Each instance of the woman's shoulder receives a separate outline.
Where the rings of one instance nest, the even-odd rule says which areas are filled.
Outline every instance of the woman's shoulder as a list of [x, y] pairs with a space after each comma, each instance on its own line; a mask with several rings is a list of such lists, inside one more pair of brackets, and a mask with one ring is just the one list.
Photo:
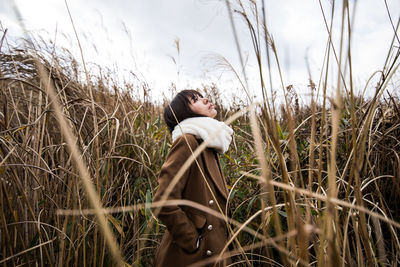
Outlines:
[[176, 139], [173, 143], [171, 149], [177, 148], [188, 149], [190, 145], [191, 150], [194, 151], [199, 145], [202, 141], [198, 139], [195, 135], [189, 133], [185, 133], [177, 138]]
[[186, 133], [180, 136], [174, 141], [172, 145], [173, 147], [177, 145], [187, 144], [191, 146], [191, 147], [195, 146], [197, 147], [199, 143], [195, 135], [188, 133]]
[[169, 157], [178, 157], [183, 159], [183, 158], [187, 159], [197, 148], [199, 144], [195, 136], [191, 134], [185, 134], [183, 135], [178, 137], [173, 143], [168, 154], [169, 154]]

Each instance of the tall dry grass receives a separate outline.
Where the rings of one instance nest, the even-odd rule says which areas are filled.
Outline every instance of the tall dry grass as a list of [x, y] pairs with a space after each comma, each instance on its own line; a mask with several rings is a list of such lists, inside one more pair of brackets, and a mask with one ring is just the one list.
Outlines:
[[[398, 69], [399, 50], [396, 45], [400, 43], [397, 35], [400, 19], [397, 24], [391, 21], [393, 28], [393, 40], [389, 47], [388, 55], [372, 98], [366, 102], [362, 96], [356, 98], [353, 84], [351, 50], [352, 21], [356, 4], [352, 5], [351, 11], [349, 1], [342, 1], [341, 12], [337, 16], [334, 1], [331, 10], [326, 11], [320, 1], [321, 12], [324, 18], [328, 36], [326, 54], [323, 64], [326, 68], [321, 72], [317, 96], [323, 91], [321, 114], [316, 111], [315, 84], [309, 74], [311, 100], [309, 116], [305, 121], [296, 121], [300, 112], [298, 102], [291, 86], [285, 85], [279, 60], [277, 48], [267, 23], [264, 2], [258, 3], [254, 1], [237, 1], [235, 6], [226, 0], [239, 55], [241, 52], [232, 13], [237, 13], [248, 26], [255, 57], [258, 63], [263, 99], [263, 109], [258, 121], [253, 114], [251, 123], [257, 154], [261, 169], [261, 192], [270, 198], [261, 198], [261, 207], [272, 206], [273, 210], [269, 217], [263, 216], [263, 221], [273, 220], [274, 235], [282, 236], [282, 227], [287, 233], [296, 232], [295, 236], [278, 245], [285, 247], [286, 255], [280, 250], [279, 259], [284, 265], [293, 264], [307, 265], [313, 262], [319, 266], [356, 265], [382, 265], [397, 263], [397, 252], [388, 260], [380, 223], [372, 225], [370, 222], [386, 221], [392, 240], [392, 252], [398, 248], [397, 229], [399, 225], [395, 220], [387, 220], [389, 210], [382, 193], [382, 189], [375, 182], [375, 195], [366, 192], [366, 185], [389, 176], [375, 174], [375, 163], [369, 160], [371, 146], [370, 142], [377, 108], [391, 79]], [[285, 117], [287, 136], [282, 136], [282, 127], [277, 122], [271, 73], [272, 63], [276, 68], [280, 76], [280, 87], [284, 96], [281, 114]], [[336, 64], [337, 82], [333, 96], [327, 95], [327, 89], [330, 61], [331, 56]], [[339, 44], [333, 42], [333, 19], [340, 21]], [[309, 120], [310, 132], [301, 139], [298, 135], [299, 128]], [[312, 191], [314, 187], [318, 194], [318, 202], [292, 193], [301, 192], [317, 197]], [[283, 184], [279, 186], [271, 181], [271, 170], [276, 170]], [[277, 193], [283, 203], [284, 211], [275, 210]], [[269, 96], [266, 87], [265, 72], [269, 73], [269, 79], [271, 92]], [[244, 64], [242, 65], [244, 84], [247, 84]], [[316, 128], [316, 118], [320, 117], [320, 127]], [[266, 250], [265, 255], [270, 256], [275, 248], [270, 251]], [[371, 212], [370, 209], [377, 209], [380, 214]], [[330, 12], [330, 22], [327, 18], [326, 12]], [[265, 129], [263, 133], [259, 130], [259, 125]], [[345, 165], [341, 162], [340, 157], [344, 157]], [[393, 97], [389, 94], [388, 99], [393, 102]], [[371, 235], [372, 230], [377, 231], [375, 236]], [[339, 203], [339, 198], [348, 201]], [[313, 216], [317, 209], [319, 216]], [[284, 212], [284, 218], [277, 218]], [[276, 188], [285, 189], [280, 193]], [[289, 190], [288, 185], [296, 187]], [[306, 159], [306, 166], [301, 156]], [[318, 169], [314, 168], [318, 161]], [[276, 159], [271, 161], [271, 155]], [[284, 138], [285, 145], [281, 146]], [[314, 152], [318, 152], [317, 159]], [[263, 187], [269, 188], [263, 191]]]
[[[280, 107], [272, 99], [274, 85], [264, 77], [272, 76], [268, 69], [275, 64], [279, 67], [278, 46], [271, 37], [263, 7], [252, 1], [231, 3], [227, 1], [229, 15], [242, 17], [249, 27], [259, 65], [263, 102], [257, 109], [237, 100], [228, 107], [222, 105], [217, 88], [213, 85], [200, 88], [219, 108], [219, 119], [230, 121], [235, 133], [230, 150], [222, 156], [222, 166], [230, 188], [229, 201], [231, 241], [236, 249], [231, 254], [235, 266], [337, 265], [342, 266], [397, 266], [400, 262], [399, 222], [400, 164], [399, 149], [400, 125], [398, 96], [385, 91], [388, 86], [398, 87], [398, 42], [395, 36], [372, 99], [355, 94], [352, 81], [344, 70], [351, 71], [351, 52], [329, 40], [320, 80], [315, 85], [310, 75], [310, 104], [300, 105], [296, 91], [282, 80], [279, 86], [286, 98]], [[150, 212], [152, 198], [157, 186], [157, 174], [167, 154], [171, 141], [161, 117], [162, 106], [139, 97], [148, 87], [115, 83], [115, 73], [103, 71], [95, 75], [82, 67], [66, 50], [60, 51], [42, 42], [35, 42], [35, 49], [7, 47], [6, 33], [3, 32], [0, 60], [0, 210], [0, 264], [4, 266], [36, 265], [79, 266], [104, 266], [122, 264], [151, 267], [155, 251], [165, 228]], [[342, 42], [351, 42], [344, 35], [351, 35], [351, 20], [349, 7], [345, 5], [339, 17], [343, 23]], [[331, 60], [337, 63], [337, 84], [333, 96], [329, 95], [327, 85], [329, 76], [328, 67]], [[237, 74], [242, 78], [243, 89], [248, 90], [244, 66]], [[232, 121], [232, 115], [248, 108], [249, 112]], [[328, 33], [332, 30], [331, 22], [326, 21]], [[91, 185], [95, 191], [94, 201], [90, 189]], [[183, 205], [195, 205], [194, 203], [178, 202]], [[83, 180], [83, 176], [90, 177], [90, 182]], [[235, 22], [231, 19], [235, 36]], [[70, 148], [77, 147], [76, 155]]]

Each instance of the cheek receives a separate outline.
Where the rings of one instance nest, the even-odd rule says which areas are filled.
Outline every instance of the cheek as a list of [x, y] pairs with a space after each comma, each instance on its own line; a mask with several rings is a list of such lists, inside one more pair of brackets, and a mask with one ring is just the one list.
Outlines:
[[192, 104], [191, 106], [190, 104], [190, 109], [195, 113], [199, 113], [200, 109], [199, 108], [196, 104]]
[[201, 107], [201, 106], [195, 103], [190, 105], [190, 109], [195, 113], [200, 115], [204, 115], [204, 111]]

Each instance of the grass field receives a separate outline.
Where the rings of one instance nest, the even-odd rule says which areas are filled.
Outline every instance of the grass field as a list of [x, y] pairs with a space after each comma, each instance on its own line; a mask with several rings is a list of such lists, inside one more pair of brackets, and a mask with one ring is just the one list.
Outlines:
[[[155, 251], [166, 227], [150, 213], [152, 198], [157, 188], [157, 175], [171, 145], [171, 138], [161, 116], [168, 99], [162, 104], [151, 103], [144, 87], [116, 83], [112, 73], [92, 74], [67, 52], [58, 53], [41, 43], [29, 44], [25, 48], [6, 47], [6, 35], [3, 31], [0, 62], [0, 266], [151, 266]], [[291, 86], [281, 84], [285, 101], [279, 104], [271, 98], [265, 77], [261, 77], [263, 101], [249, 106], [246, 101], [234, 100], [229, 106], [223, 105], [217, 86], [206, 86], [197, 89], [210, 98], [219, 110], [218, 119], [228, 121], [235, 132], [229, 151], [221, 156], [222, 166], [230, 188], [229, 203], [231, 235], [235, 249], [231, 252], [234, 266], [400, 266], [400, 103], [397, 93], [400, 85], [398, 37], [394, 36], [384, 67], [375, 74], [376, 83], [371, 97], [353, 92], [362, 90], [353, 87], [350, 52], [329, 42], [320, 78], [314, 82], [310, 76], [309, 94], [311, 101], [300, 105], [297, 93]], [[279, 63], [275, 46], [261, 13], [255, 25], [248, 9], [239, 5], [239, 13], [248, 23], [260, 69], [267, 69], [270, 62]], [[329, 61], [337, 61], [337, 83], [332, 94], [327, 86]], [[349, 12], [344, 4], [342, 19], [342, 42], [351, 41], [344, 36], [351, 34]], [[267, 47], [266, 62], [262, 61], [261, 46]], [[242, 79], [243, 91], [249, 89]], [[393, 27], [398, 32], [399, 23]], [[370, 88], [369, 80], [364, 86]]]

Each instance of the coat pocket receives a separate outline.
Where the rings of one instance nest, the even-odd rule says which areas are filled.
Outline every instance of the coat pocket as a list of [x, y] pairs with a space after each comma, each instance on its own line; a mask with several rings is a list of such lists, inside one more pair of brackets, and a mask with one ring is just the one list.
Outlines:
[[198, 229], [202, 229], [206, 223], [206, 217], [204, 215], [195, 213], [191, 211], [188, 211], [187, 214], [188, 218], [193, 222], [194, 226]]

